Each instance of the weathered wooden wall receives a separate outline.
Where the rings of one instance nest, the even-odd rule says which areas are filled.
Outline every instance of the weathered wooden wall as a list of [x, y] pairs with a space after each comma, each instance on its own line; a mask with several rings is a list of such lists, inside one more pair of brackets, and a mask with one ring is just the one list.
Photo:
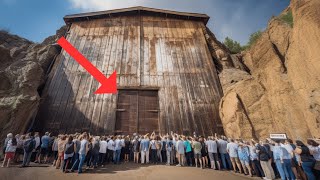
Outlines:
[[[100, 70], [109, 77], [115, 69], [117, 73], [118, 87], [158, 88], [160, 115], [159, 131], [164, 132], [174, 131], [188, 133], [195, 131], [201, 134], [211, 134], [215, 132], [222, 133], [218, 109], [219, 102], [222, 94], [216, 71], [202, 31], [203, 22], [146, 16], [125, 16], [119, 17], [78, 22], [72, 24], [67, 39]], [[54, 69], [44, 91], [44, 97], [37, 117], [35, 126], [40, 130], [47, 130], [55, 132], [73, 132], [88, 131], [92, 133], [113, 133], [115, 126], [117, 99], [117, 95], [94, 95], [93, 93], [99, 86], [98, 82], [91, 76], [63, 50], [55, 65]]]

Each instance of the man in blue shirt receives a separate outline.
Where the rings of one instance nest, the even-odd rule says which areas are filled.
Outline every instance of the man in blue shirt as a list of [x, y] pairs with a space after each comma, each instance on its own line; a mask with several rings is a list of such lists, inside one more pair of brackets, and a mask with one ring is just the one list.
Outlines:
[[185, 147], [185, 151], [187, 164], [188, 166], [192, 166], [192, 151], [191, 144], [188, 139], [185, 138], [187, 137], [183, 137], [183, 141], [185, 142], [183, 142]]
[[49, 150], [48, 148], [49, 148], [50, 137], [50, 133], [48, 132], [46, 132], [44, 136], [42, 136], [41, 140], [40, 155], [38, 157], [38, 162], [41, 163], [41, 156], [44, 156], [44, 163], [47, 163], [47, 159]]
[[295, 178], [291, 169], [291, 156], [289, 152], [283, 147], [280, 144], [280, 140], [276, 140], [275, 142], [275, 146], [273, 148], [273, 154], [276, 165], [282, 180], [286, 180], [287, 179], [291, 180], [295, 179]]
[[146, 159], [146, 164], [150, 163], [149, 162], [149, 155], [150, 143], [149, 139], [147, 135], [145, 135], [143, 139], [142, 139], [140, 144], [141, 158], [141, 164], [144, 164], [145, 162]]

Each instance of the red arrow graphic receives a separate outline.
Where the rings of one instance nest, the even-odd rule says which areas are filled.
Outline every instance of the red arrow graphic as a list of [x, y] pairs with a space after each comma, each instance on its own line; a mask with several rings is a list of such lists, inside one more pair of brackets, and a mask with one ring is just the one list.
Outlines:
[[102, 94], [109, 93], [109, 94], [113, 93], [117, 93], [117, 92], [116, 71], [115, 70], [109, 78], [108, 78], [102, 73], [88, 60], [74, 47], [63, 37], [62, 37], [56, 42], [72, 57], [85, 69], [101, 84], [100, 89], [96, 90], [95, 94]]

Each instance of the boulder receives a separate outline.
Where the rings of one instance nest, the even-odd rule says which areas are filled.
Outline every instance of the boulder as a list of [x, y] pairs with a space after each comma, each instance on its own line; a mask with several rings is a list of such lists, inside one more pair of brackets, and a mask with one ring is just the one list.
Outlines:
[[4, 31], [0, 31], [0, 101], [0, 139], [3, 139], [7, 133], [11, 132], [15, 134], [18, 133], [24, 133], [30, 126], [37, 112], [40, 100], [40, 96], [41, 88], [46, 81], [47, 76], [50, 70], [50, 66], [53, 62], [55, 58], [60, 52], [61, 49], [54, 42], [65, 33], [62, 32], [67, 28], [64, 27], [57, 31], [57, 35], [49, 37], [41, 44], [34, 43], [18, 36], [10, 34]]

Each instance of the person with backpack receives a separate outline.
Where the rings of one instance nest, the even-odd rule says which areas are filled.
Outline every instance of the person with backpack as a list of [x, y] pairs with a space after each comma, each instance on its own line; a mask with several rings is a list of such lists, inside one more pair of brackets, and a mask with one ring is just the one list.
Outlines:
[[10, 139], [8, 139], [5, 151], [5, 155], [3, 163], [1, 167], [4, 167], [4, 166], [7, 160], [7, 165], [6, 167], [9, 167], [10, 163], [10, 161], [14, 159], [15, 153], [17, 146], [17, 142], [16, 138], [14, 138], [12, 133], [10, 133], [6, 136]]
[[275, 175], [273, 169], [271, 165], [271, 162], [272, 158], [270, 154], [271, 150], [270, 149], [270, 144], [269, 146], [266, 142], [262, 142], [261, 140], [260, 144], [257, 145], [256, 150], [257, 151], [261, 166], [263, 170], [265, 177], [265, 178], [270, 179], [275, 179]]
[[66, 172], [70, 172], [68, 171], [67, 170], [69, 166], [70, 161], [71, 162], [74, 155], [75, 149], [76, 151], [76, 146], [74, 142], [73, 141], [73, 137], [71, 134], [68, 138], [64, 148], [65, 149], [64, 154], [64, 159], [62, 167], [62, 171], [66, 173]]
[[24, 143], [23, 144], [24, 154], [23, 158], [23, 162], [21, 166], [22, 167], [30, 166], [29, 165], [32, 153], [35, 148], [36, 143], [33, 137], [30, 133], [26, 135], [26, 139]]

